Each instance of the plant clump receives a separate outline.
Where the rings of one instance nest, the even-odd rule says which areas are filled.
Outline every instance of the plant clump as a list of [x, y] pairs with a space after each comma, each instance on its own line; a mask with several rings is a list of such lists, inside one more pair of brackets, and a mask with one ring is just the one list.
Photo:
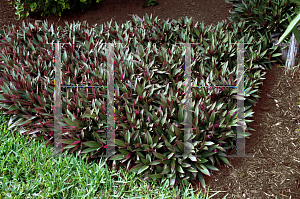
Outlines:
[[[13, 116], [9, 122], [10, 129], [21, 130], [21, 133], [27, 132], [37, 139], [46, 139], [49, 146], [54, 144], [54, 83], [55, 71], [54, 46], [55, 42], [63, 43], [61, 54], [62, 85], [97, 85], [101, 88], [61, 88], [63, 148], [71, 153], [77, 153], [90, 158], [97, 154], [105, 155], [107, 138], [106, 129], [108, 127], [106, 115], [108, 107], [106, 102], [108, 59], [105, 43], [114, 43], [114, 70], [115, 98], [114, 102], [115, 116], [114, 132], [115, 144], [115, 154], [107, 159], [108, 164], [123, 165], [129, 171], [139, 174], [145, 179], [156, 179], [169, 180], [170, 185], [198, 177], [204, 187], [204, 175], [210, 175], [210, 171], [217, 171], [216, 164], [230, 164], [226, 158], [228, 150], [233, 148], [237, 133], [235, 129], [238, 109], [236, 99], [244, 99], [237, 92], [237, 48], [235, 43], [253, 43], [245, 46], [244, 103], [245, 118], [252, 116], [251, 105], [258, 96], [259, 88], [265, 74], [264, 70], [277, 60], [278, 54], [274, 54], [276, 49], [266, 36], [255, 37], [245, 30], [245, 22], [236, 23], [223, 21], [214, 27], [205, 28], [203, 23], [194, 25], [190, 19], [159, 21], [147, 15], [143, 19], [133, 15], [133, 22], [114, 26], [110, 23], [89, 27], [87, 23], [68, 24], [55, 30], [46, 23], [25, 26], [24, 22], [18, 31], [9, 27], [7, 31], [0, 30], [0, 79], [0, 109]], [[192, 86], [191, 107], [192, 112], [191, 133], [185, 134], [186, 125], [185, 100], [185, 46], [177, 43], [191, 43], [191, 82]], [[215, 85], [234, 86], [213, 88], [209, 87], [213, 81]], [[189, 156], [184, 153], [185, 146], [190, 151]], [[244, 136], [249, 137], [250, 133], [246, 132]], [[247, 124], [253, 120], [244, 120]]]

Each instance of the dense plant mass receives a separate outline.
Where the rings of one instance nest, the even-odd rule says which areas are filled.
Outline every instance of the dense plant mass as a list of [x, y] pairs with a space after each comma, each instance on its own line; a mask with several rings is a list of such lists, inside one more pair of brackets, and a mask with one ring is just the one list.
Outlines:
[[[233, 9], [231, 13], [230, 21], [237, 23], [241, 21], [246, 21], [245, 27], [250, 29], [253, 36], [256, 37], [260, 34], [265, 35], [269, 38], [272, 33], [276, 32], [282, 34], [285, 30], [289, 23], [288, 18], [290, 17], [292, 18], [296, 16], [297, 12], [300, 8], [297, 2], [285, 0], [232, 0], [224, 0], [228, 3], [233, 4]], [[285, 38], [288, 44], [291, 36]]]
[[[91, 156], [98, 154], [105, 155], [106, 149], [107, 106], [106, 101], [107, 66], [106, 43], [114, 43], [115, 111], [115, 140], [116, 154], [106, 160], [109, 164], [125, 166], [127, 170], [138, 173], [146, 179], [162, 178], [172, 185], [185, 179], [194, 179], [198, 177], [204, 186], [203, 174], [210, 175], [209, 170], [218, 170], [214, 165], [224, 163], [229, 164], [226, 158], [226, 152], [233, 147], [237, 133], [235, 129], [237, 112], [236, 99], [241, 99], [236, 88], [207, 88], [211, 81], [216, 85], [237, 85], [237, 52], [236, 43], [253, 43], [245, 46], [245, 81], [245, 118], [252, 116], [251, 106], [254, 98], [258, 98], [259, 87], [265, 74], [264, 70], [277, 60], [278, 54], [274, 54], [275, 50], [268, 36], [245, 26], [246, 20], [236, 23], [224, 21], [213, 27], [205, 28], [203, 24], [192, 24], [191, 19], [159, 21], [147, 15], [142, 19], [133, 15], [133, 22], [113, 26], [109, 23], [91, 27], [87, 23], [70, 24], [66, 23], [66, 27], [55, 30], [46, 23], [19, 27], [19, 31], [9, 27], [7, 31], [1, 31], [0, 50], [1, 89], [0, 93], [1, 109], [14, 116], [9, 121], [10, 129], [19, 129], [22, 133], [27, 132], [35, 138], [48, 140], [47, 145], [53, 145], [54, 125], [53, 105], [54, 101], [54, 44], [58, 41], [65, 44], [62, 48], [62, 85], [84, 84], [104, 86], [96, 89], [92, 88], [62, 88], [63, 138], [63, 150]], [[191, 45], [192, 116], [192, 134], [184, 135], [186, 113], [184, 113], [185, 92], [184, 92], [185, 46], [177, 43], [196, 43]], [[190, 149], [191, 155], [184, 156], [184, 146]], [[244, 120], [247, 124], [253, 120]], [[183, 143], [187, 139], [191, 143]], [[246, 138], [250, 135], [246, 132]]]
[[[25, 17], [28, 17], [30, 13], [35, 13], [39, 12], [41, 16], [47, 16], [51, 15], [60, 16], [66, 9], [70, 10], [74, 10], [80, 8], [81, 10], [85, 10], [90, 8], [93, 4], [101, 2], [103, 0], [45, 0], [13, 0], [9, 0], [8, 2], [9, 4], [13, 4], [16, 9], [16, 10], [15, 14], [18, 15], [17, 20], [21, 20]], [[145, 0], [146, 3], [143, 4], [142, 7], [152, 6], [159, 5], [157, 4], [159, 3], [154, 0]]]

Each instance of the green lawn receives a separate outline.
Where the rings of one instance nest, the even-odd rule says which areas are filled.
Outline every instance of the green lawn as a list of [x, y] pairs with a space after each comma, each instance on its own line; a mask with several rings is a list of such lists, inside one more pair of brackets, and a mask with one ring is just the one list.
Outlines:
[[[22, 135], [15, 136], [12, 132], [7, 130], [7, 126], [3, 122], [9, 120], [9, 116], [5, 115], [1, 111], [0, 118], [0, 190], [1, 198], [200, 198], [209, 198], [217, 194], [218, 192], [208, 197], [208, 193], [204, 193], [205, 197], [199, 194], [194, 194], [191, 185], [180, 190], [176, 187], [171, 189], [166, 183], [162, 185], [153, 185], [148, 189], [149, 184], [141, 180], [133, 174], [124, 172], [121, 168], [119, 173], [109, 171], [105, 162], [95, 163], [87, 163], [78, 157], [63, 152], [63, 157], [52, 157], [53, 147], [49, 148], [45, 146], [46, 141], [29, 140]], [[113, 175], [117, 179], [112, 180]]]

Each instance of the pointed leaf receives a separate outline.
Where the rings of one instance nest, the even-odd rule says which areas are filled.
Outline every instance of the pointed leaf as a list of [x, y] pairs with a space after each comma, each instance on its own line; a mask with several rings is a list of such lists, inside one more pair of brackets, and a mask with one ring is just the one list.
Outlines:
[[191, 161], [196, 162], [197, 160], [195, 156], [191, 154], [188, 155], [190, 156], [188, 156]]
[[293, 29], [297, 27], [297, 23], [298, 25], [300, 21], [300, 13], [298, 13], [298, 14], [291, 22], [288, 26], [284, 33], [283, 34], [279, 39], [278, 43], [274, 44], [276, 45], [280, 44], [293, 30]]
[[203, 176], [201, 172], [198, 172], [197, 174], [200, 182], [203, 187], [207, 186], [205, 185], [205, 181]]
[[182, 168], [181, 166], [176, 164], [176, 170], [179, 172], [184, 174], [185, 173]]
[[222, 156], [218, 156], [218, 158], [219, 158], [226, 164], [230, 166], [231, 166], [231, 165], [228, 160], [224, 157]]
[[67, 118], [63, 118], [66, 123], [70, 126], [75, 126], [79, 127], [80, 126], [76, 123]]
[[179, 123], [183, 122], [184, 120], [184, 116], [183, 112], [184, 106], [181, 106], [179, 112], [178, 119]]
[[142, 166], [139, 170], [137, 174], [139, 174], [143, 172], [144, 171], [150, 167], [147, 165], [143, 165], [145, 166]]
[[84, 150], [80, 153], [87, 153], [91, 152], [96, 151], [99, 149], [97, 148], [88, 148]]
[[173, 186], [175, 185], [176, 176], [176, 172], [175, 172], [170, 179], [170, 185]]
[[143, 168], [144, 164], [142, 163], [140, 164], [139, 164], [130, 169], [130, 173], [131, 172], [137, 173], [142, 166]]
[[148, 164], [151, 165], [156, 165], [161, 164], [161, 160], [156, 160], [150, 163]]
[[151, 145], [153, 144], [153, 142], [151, 136], [149, 132], [147, 132], [147, 143]]
[[161, 174], [149, 174], [148, 177], [149, 177], [155, 180], [155, 179], [159, 178], [163, 178], [163, 175]]
[[210, 176], [210, 174], [208, 170], [203, 164], [199, 164], [201, 168], [198, 167], [198, 165], [196, 165], [203, 174]]
[[178, 148], [183, 152], [184, 152], [184, 147], [183, 143], [179, 140], [178, 139], [177, 144]]
[[186, 168], [187, 167], [191, 167], [191, 165], [187, 163], [182, 163], [181, 166]]
[[187, 168], [187, 171], [189, 171], [193, 173], [197, 173], [198, 171], [196, 169], [192, 168]]
[[87, 141], [82, 143], [85, 145], [93, 148], [99, 147], [97, 148], [101, 147], [101, 144], [99, 142], [93, 141]]
[[114, 141], [117, 145], [122, 147], [125, 146], [125, 142], [119, 139], [115, 139]]
[[209, 157], [210, 156], [216, 153], [217, 152], [205, 152], [207, 153], [202, 153], [201, 156], [203, 158]]
[[172, 159], [171, 164], [171, 172], [174, 172], [176, 161], [175, 159]]
[[70, 144], [74, 143], [75, 140], [71, 139], [62, 139], [61, 142], [66, 144]]
[[83, 114], [82, 117], [85, 118], [91, 118], [95, 119], [95, 116], [94, 116], [90, 114]]
[[110, 160], [124, 160], [125, 159], [125, 155], [121, 154], [118, 154], [114, 156], [109, 159]]
[[204, 164], [204, 166], [210, 170], [219, 171], [219, 169], [209, 164]]
[[161, 174], [166, 174], [170, 173], [171, 169], [170, 171], [170, 166], [169, 164], [166, 168], [166, 170], [165, 168]]
[[158, 158], [164, 160], [162, 159], [166, 159], [167, 158], [163, 155], [159, 153], [155, 152], [152, 153]]

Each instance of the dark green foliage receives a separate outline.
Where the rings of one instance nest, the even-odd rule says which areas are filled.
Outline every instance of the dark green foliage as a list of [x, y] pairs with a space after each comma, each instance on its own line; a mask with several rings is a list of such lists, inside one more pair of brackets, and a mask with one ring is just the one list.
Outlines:
[[[204, 24], [192, 24], [190, 19], [157, 22], [147, 15], [142, 19], [133, 15], [133, 22], [128, 22], [122, 26], [107, 24], [90, 27], [85, 23], [71, 24], [66, 23], [66, 27], [54, 30], [45, 23], [41, 26], [29, 24], [27, 28], [24, 23], [18, 32], [10, 26], [6, 32], [0, 31], [0, 86], [0, 108], [13, 116], [9, 122], [10, 129], [20, 130], [28, 133], [35, 138], [49, 140], [46, 145], [53, 145], [54, 103], [54, 46], [46, 43], [71, 43], [62, 46], [62, 85], [84, 84], [106, 86], [107, 78], [107, 60], [104, 43], [120, 43], [124, 45], [114, 45], [115, 89], [115, 138], [116, 154], [106, 161], [110, 164], [120, 163], [129, 170], [149, 179], [161, 178], [169, 181], [171, 185], [186, 179], [194, 179], [198, 177], [204, 186], [203, 174], [210, 175], [209, 170], [218, 170], [214, 165], [223, 163], [229, 164], [225, 154], [234, 146], [237, 109], [236, 97], [237, 89], [229, 88], [217, 88], [213, 89], [204, 87], [213, 82], [217, 85], [236, 85], [237, 57], [236, 43], [253, 43], [245, 46], [245, 118], [252, 116], [251, 106], [252, 102], [251, 97], [258, 98], [259, 86], [264, 78], [266, 67], [276, 60], [275, 48], [271, 48], [271, 43], [266, 36], [262, 35], [256, 39], [249, 32], [245, 32], [245, 22], [235, 23], [224, 21], [214, 27], [204, 28]], [[63, 149], [73, 153], [96, 155], [104, 155], [106, 151], [106, 129], [107, 125], [106, 110], [107, 87], [96, 88], [62, 88], [63, 140]], [[192, 71], [191, 83], [196, 87], [192, 87], [192, 134], [185, 137], [192, 143], [184, 143], [184, 72], [184, 45], [172, 44], [185, 43], [200, 43], [191, 45]], [[176, 157], [182, 156], [185, 145], [191, 149], [191, 156]], [[244, 120], [247, 124], [253, 120]], [[246, 138], [251, 134], [246, 132]]]
[[18, 20], [22, 19], [21, 20], [29, 15], [29, 13], [33, 13], [40, 12], [41, 16], [47, 16], [51, 15], [60, 16], [63, 11], [67, 9], [72, 10], [74, 10], [78, 8], [83, 9], [88, 9], [92, 4], [93, 3], [98, 3], [103, 0], [45, 0], [22, 0], [18, 1], [12, 0], [7, 3], [15, 5], [13, 6], [17, 8], [15, 14], [18, 15], [17, 21]]
[[[237, 23], [242, 21], [246, 21], [245, 28], [247, 31], [251, 31], [252, 35], [257, 38], [260, 35], [266, 35], [269, 39], [271, 36], [271, 34], [276, 32], [282, 34], [286, 29], [289, 24], [288, 17], [294, 18], [298, 12], [299, 8], [297, 4], [292, 1], [286, 0], [224, 0], [228, 3], [232, 4], [233, 6], [229, 20]], [[290, 34], [286, 39], [288, 44], [291, 36]]]
[[145, 4], [144, 3], [142, 7], [144, 8], [145, 7], [152, 6], [150, 5], [155, 6], [159, 4], [156, 0], [145, 0], [146, 3]]
[[[16, 9], [16, 10], [15, 14], [19, 17], [15, 20], [19, 20], [29, 16], [29, 13], [37, 13], [41, 15], [42, 16], [47, 16], [51, 15], [60, 16], [67, 9], [72, 11], [77, 9], [84, 10], [89, 9], [92, 4], [98, 3], [102, 1], [103, 0], [45, 0], [18, 0], [20, 1], [13, 0], [9, 0], [8, 2], [9, 4], [13, 4]], [[141, 6], [144, 7], [155, 6], [159, 4], [157, 1], [153, 0], [145, 0], [146, 3]]]

